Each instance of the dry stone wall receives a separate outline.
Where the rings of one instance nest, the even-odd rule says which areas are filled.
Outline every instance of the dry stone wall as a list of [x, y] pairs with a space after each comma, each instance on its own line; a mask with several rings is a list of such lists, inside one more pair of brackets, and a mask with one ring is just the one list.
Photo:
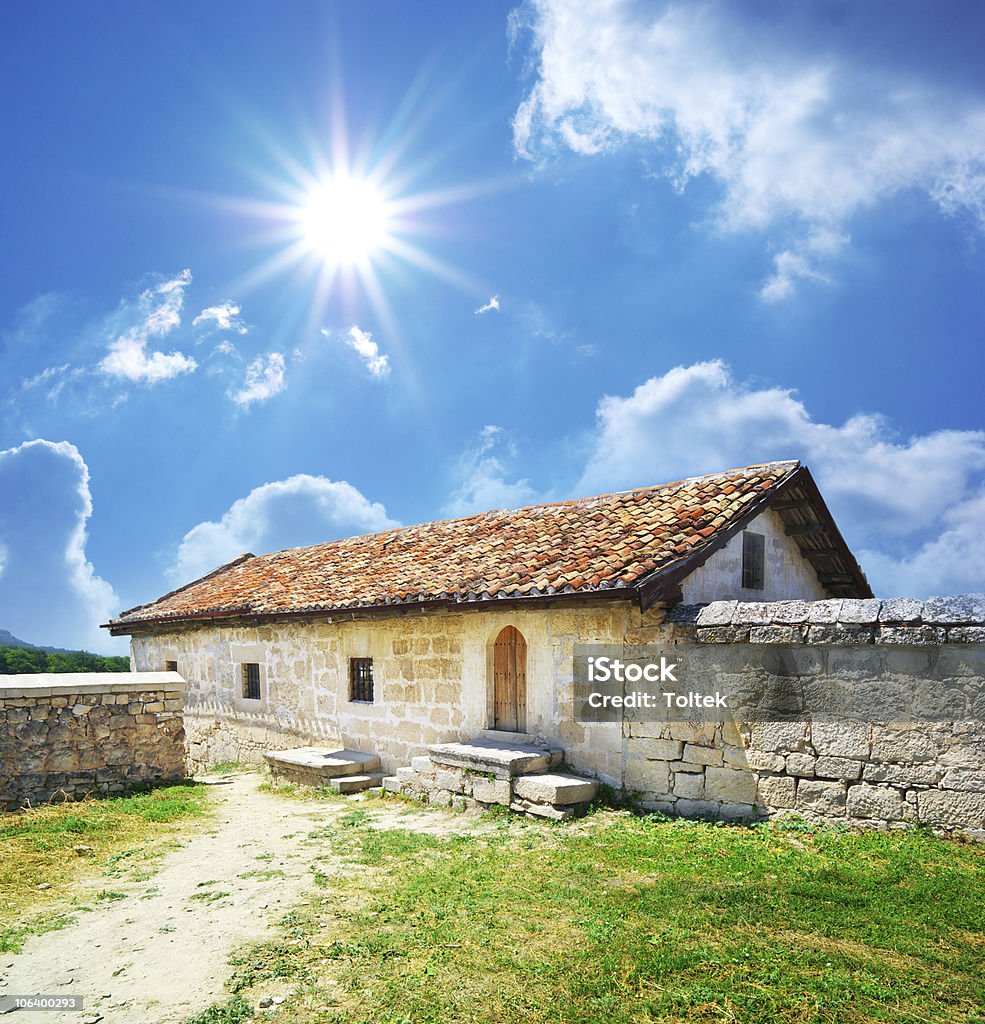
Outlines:
[[[731, 819], [782, 814], [879, 827], [903, 827], [920, 822], [942, 829], [957, 829], [985, 839], [985, 680], [985, 595], [927, 600], [867, 600], [789, 601], [770, 603], [717, 602], [700, 608], [678, 607], [670, 616], [681, 632], [681, 642], [702, 650], [706, 686], [714, 685], [716, 676], [734, 681], [779, 658], [789, 675], [840, 681], [852, 693], [865, 695], [865, 715], [855, 719], [754, 722], [730, 721], [625, 722], [625, 788], [641, 793], [648, 807], [677, 814]], [[940, 714], [920, 720], [882, 720], [867, 709], [894, 705], [911, 692], [961, 699], [966, 712], [949, 720]]]
[[56, 800], [76, 800], [90, 794], [119, 794], [148, 783], [179, 779], [186, 775], [182, 705], [185, 682], [177, 673], [144, 673], [49, 674], [0, 677], [0, 810], [12, 810]]

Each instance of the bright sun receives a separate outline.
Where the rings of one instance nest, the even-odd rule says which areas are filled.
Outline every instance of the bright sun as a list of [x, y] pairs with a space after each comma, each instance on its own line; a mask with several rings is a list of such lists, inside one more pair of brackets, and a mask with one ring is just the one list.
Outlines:
[[311, 253], [334, 265], [355, 265], [363, 263], [388, 243], [390, 220], [387, 201], [369, 181], [347, 176], [336, 176], [320, 183], [309, 194], [298, 212], [303, 235], [303, 243]]

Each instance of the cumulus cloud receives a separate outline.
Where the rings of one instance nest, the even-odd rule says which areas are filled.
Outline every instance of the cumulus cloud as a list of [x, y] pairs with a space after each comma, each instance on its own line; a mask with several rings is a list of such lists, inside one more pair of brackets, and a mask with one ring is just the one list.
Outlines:
[[905, 594], [924, 599], [933, 595], [973, 592], [985, 590], [985, 531], [981, 528], [985, 520], [985, 490], [981, 490], [966, 500], [958, 502], [942, 516], [943, 529], [940, 534], [897, 557], [872, 549], [863, 549], [857, 554], [870, 579], [879, 580], [881, 592], [887, 594]]
[[499, 295], [493, 295], [486, 303], [474, 310], [475, 315], [481, 315], [493, 311], [500, 311]]
[[509, 480], [508, 463], [517, 457], [516, 447], [501, 426], [487, 425], [482, 430], [477, 441], [459, 458], [458, 475], [462, 482], [452, 495], [443, 511], [449, 516], [463, 516], [496, 508], [514, 508], [532, 504], [538, 500], [536, 492], [527, 479]]
[[287, 479], [263, 484], [235, 502], [218, 520], [200, 523], [187, 532], [180, 543], [175, 561], [165, 574], [174, 583], [184, 583], [197, 578], [245, 552], [260, 553], [327, 541], [344, 536], [387, 529], [399, 525], [388, 516], [383, 505], [370, 501], [350, 483], [300, 473]]
[[181, 273], [142, 292], [137, 301], [138, 321], [123, 332], [109, 345], [107, 354], [99, 364], [100, 370], [108, 376], [125, 379], [138, 384], [155, 384], [185, 373], [193, 372], [197, 367], [196, 360], [180, 352], [147, 351], [152, 339], [165, 337], [180, 325], [185, 291], [191, 281], [191, 272], [186, 268]]
[[916, 74], [821, 52], [796, 53], [775, 34], [740, 24], [736, 7], [724, 3], [651, 5], [622, 0], [599, 0], [589, 5], [553, 0], [530, 0], [513, 19], [515, 37], [529, 29], [536, 79], [513, 118], [516, 154], [541, 163], [561, 151], [590, 156], [636, 142], [678, 191], [696, 176], [707, 176], [721, 188], [716, 220], [724, 231], [766, 230], [776, 244], [773, 273], [760, 292], [767, 302], [789, 297], [803, 280], [826, 280], [825, 266], [845, 247], [851, 217], [913, 189], [922, 193], [945, 214], [964, 212], [985, 229], [985, 99]]
[[75, 444], [37, 439], [0, 452], [0, 493], [5, 494], [0, 510], [0, 557], [3, 563], [3, 584], [0, 588], [0, 624], [25, 640], [47, 645], [84, 648], [100, 651], [118, 649], [126, 643], [112, 640], [97, 627], [119, 610], [119, 601], [110, 583], [98, 576], [86, 553], [87, 525], [93, 510], [88, 467]]
[[[817, 422], [790, 389], [752, 387], [735, 381], [722, 361], [675, 368], [642, 384], [628, 396], [606, 396], [600, 401], [587, 464], [574, 493], [587, 494], [661, 482], [759, 461], [799, 459], [809, 465], [851, 546], [868, 549], [873, 583], [883, 591], [912, 592], [927, 585], [929, 565], [948, 545], [952, 546], [969, 531], [981, 506], [977, 495], [985, 465], [985, 432], [944, 430], [902, 439], [880, 415], [859, 414], [838, 425]], [[985, 559], [981, 543], [965, 548], [965, 565], [956, 582], [972, 576], [985, 580]], [[898, 554], [915, 542], [923, 546], [909, 561]], [[881, 551], [885, 558], [872, 558], [870, 553]], [[893, 573], [885, 567], [899, 564]], [[961, 556], [956, 548], [953, 563]]]
[[243, 335], [248, 334], [248, 326], [238, 317], [241, 311], [238, 305], [228, 301], [219, 305], [205, 308], [192, 320], [192, 326], [205, 326], [213, 330], [230, 331]]
[[322, 328], [322, 335], [329, 338], [337, 337], [358, 355], [371, 375], [377, 378], [385, 377], [390, 371], [389, 360], [388, 356], [380, 352], [378, 344], [373, 340], [370, 332], [364, 331], [354, 324], [345, 334], [339, 335]]
[[286, 389], [284, 356], [280, 353], [269, 353], [265, 361], [263, 356], [258, 356], [247, 365], [244, 381], [240, 388], [229, 393], [234, 402], [247, 409], [254, 403], [265, 401]]

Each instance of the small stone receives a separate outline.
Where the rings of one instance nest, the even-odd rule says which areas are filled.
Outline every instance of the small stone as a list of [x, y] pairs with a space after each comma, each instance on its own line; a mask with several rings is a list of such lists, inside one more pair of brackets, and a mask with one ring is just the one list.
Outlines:
[[41, 883], [36, 886], [36, 890], [46, 890], [51, 888], [50, 883]]
[[263, 1009], [267, 1008], [273, 1005], [274, 999], [270, 996], [261, 997], [258, 1003], [258, 1008]]
[[93, 854], [94, 850], [91, 846], [81, 845], [73, 847], [75, 853], [80, 856], [87, 856]]
[[272, 1001], [276, 1005], [280, 1005], [285, 1001], [285, 997], [281, 996], [274, 996]]

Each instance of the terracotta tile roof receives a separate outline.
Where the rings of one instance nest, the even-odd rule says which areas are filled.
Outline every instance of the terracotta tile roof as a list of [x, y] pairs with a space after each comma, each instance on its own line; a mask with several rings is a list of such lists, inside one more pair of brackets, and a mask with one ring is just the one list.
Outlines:
[[758, 507], [798, 470], [798, 462], [778, 462], [608, 495], [518, 509], [495, 511], [239, 559], [154, 602], [122, 613], [109, 627], [125, 632], [125, 627], [143, 622], [224, 615], [273, 615], [432, 602], [458, 603], [635, 588], [652, 576], [711, 546], [752, 507]]

